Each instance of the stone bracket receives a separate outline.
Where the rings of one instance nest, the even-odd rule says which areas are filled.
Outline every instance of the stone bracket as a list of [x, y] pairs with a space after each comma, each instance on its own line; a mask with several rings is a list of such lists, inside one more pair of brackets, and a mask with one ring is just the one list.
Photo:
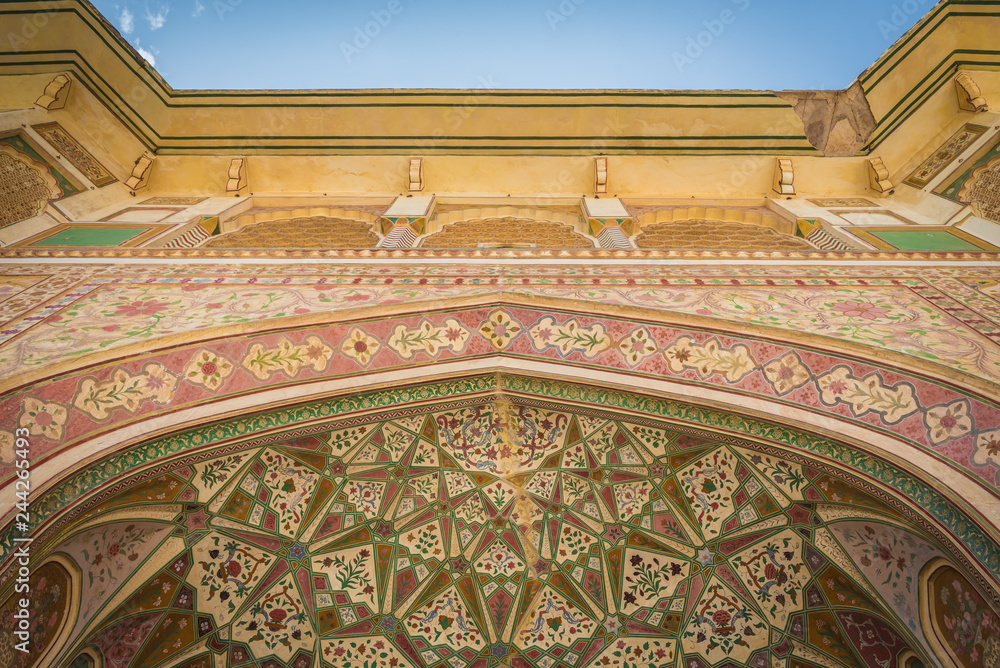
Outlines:
[[774, 191], [781, 195], [795, 195], [796, 193], [794, 186], [794, 171], [793, 164], [791, 159], [777, 159], [773, 187]]
[[989, 110], [989, 105], [983, 96], [980, 88], [969, 73], [963, 71], [956, 76], [955, 81], [958, 97], [959, 106], [962, 110], [977, 112], [985, 112]]
[[55, 77], [45, 88], [41, 97], [36, 100], [35, 104], [45, 109], [50, 111], [64, 108], [71, 88], [72, 81], [68, 75], [60, 74]]
[[595, 193], [599, 195], [608, 193], [608, 159], [605, 157], [598, 157], [595, 162], [596, 170], [596, 176]]
[[894, 190], [894, 186], [889, 179], [890, 175], [881, 158], [876, 157], [867, 160], [867, 168], [869, 184], [872, 190], [881, 194], [891, 194]]
[[156, 157], [148, 152], [144, 152], [137, 160], [131, 173], [124, 183], [125, 186], [134, 192], [147, 185], [151, 171], [152, 165]]
[[412, 193], [415, 192], [422, 192], [424, 188], [423, 173], [422, 167], [423, 163], [423, 158], [411, 158], [409, 162], [408, 179], [408, 191]]
[[248, 185], [247, 170], [247, 162], [245, 158], [233, 158], [228, 171], [227, 192], [237, 194]]

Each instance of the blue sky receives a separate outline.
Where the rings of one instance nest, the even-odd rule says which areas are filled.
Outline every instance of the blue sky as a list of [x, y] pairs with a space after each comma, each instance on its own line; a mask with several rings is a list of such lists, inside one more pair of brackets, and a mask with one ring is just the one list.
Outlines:
[[279, 4], [271, 0], [96, 0], [95, 5], [176, 89], [439, 88], [768, 89], [843, 89], [935, 5], [934, 0], [653, 0], [291, 0]]

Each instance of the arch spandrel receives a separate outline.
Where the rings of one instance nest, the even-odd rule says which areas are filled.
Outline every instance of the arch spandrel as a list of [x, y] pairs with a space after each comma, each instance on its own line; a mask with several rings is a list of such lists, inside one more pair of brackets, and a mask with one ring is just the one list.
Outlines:
[[[397, 314], [354, 311], [347, 321], [318, 323], [305, 316], [298, 327], [224, 338], [207, 331], [197, 341], [178, 337], [173, 345], [132, 356], [107, 355], [106, 362], [26, 389], [14, 411], [52, 412], [48, 439], [44, 430], [33, 436], [40, 455], [34, 474], [42, 480], [74, 462], [66, 474], [48, 478], [71, 492], [42, 498], [39, 510], [56, 513], [35, 531], [46, 537], [64, 534], [73, 519], [58, 512], [87, 495], [98, 495], [100, 505], [80, 507], [83, 512], [104, 512], [163, 493], [162, 484], [183, 490], [175, 497], [155, 499], [175, 508], [200, 505], [208, 484], [194, 467], [190, 478], [176, 477], [178, 457], [205, 454], [217, 446], [252, 459], [272, 454], [285, 436], [263, 436], [258, 444], [247, 445], [245, 428], [302, 426], [295, 439], [314, 437], [333, 413], [303, 412], [302, 402], [341, 397], [341, 410], [360, 411], [372, 419], [380, 404], [365, 405], [371, 394], [406, 387], [425, 402], [436, 396], [427, 384], [451, 377], [453, 385], [474, 372], [490, 373], [480, 393], [501, 393], [555, 404], [554, 411], [619, 398], [620, 403], [602, 407], [629, 423], [665, 399], [672, 411], [662, 415], [677, 429], [682, 423], [708, 425], [740, 462], [752, 462], [748, 449], [770, 441], [768, 456], [819, 472], [834, 495], [861, 484], [853, 505], [900, 527], [916, 524], [988, 591], [993, 591], [994, 532], [988, 512], [995, 496], [989, 477], [971, 459], [996, 410], [990, 398], [956, 382], [964, 377], [927, 365], [934, 373], [916, 373], [905, 356], [871, 355], [854, 346], [854, 355], [825, 349], [808, 335], [782, 342], [772, 330], [752, 329], [746, 334], [695, 326], [712, 320], [652, 318], [651, 312], [592, 309], [588, 312], [555, 308], [567, 303], [550, 297], [528, 299], [519, 296], [499, 303], [478, 298], [413, 315], [411, 306], [399, 305]], [[887, 626], [886, 637], [899, 638], [899, 646], [926, 658], [928, 650], [891, 608], [851, 613], [848, 620], [835, 605], [810, 616], [808, 608], [788, 615], [789, 624], [833, 623], [842, 635], [845, 657], [856, 656], [850, 629]], [[597, 610], [582, 582], [610, 597], [615, 585], [607, 577], [590, 575], [583, 563], [579, 581], [569, 579], [533, 593], [560, 608], [573, 603], [567, 596], [575, 593], [596, 622]], [[648, 522], [664, 522], [681, 536], [653, 534], [657, 544], [648, 554], [683, 554], [693, 567], [699, 550], [691, 541], [698, 520], [651, 510]], [[176, 523], [197, 525], [215, 516], [223, 524], [251, 520], [256, 497], [243, 489], [245, 516], [221, 501], [204, 513], [179, 511], [171, 517]], [[886, 406], [839, 400], [835, 383], [875, 382], [894, 398]], [[409, 605], [447, 613], [447, 588], [436, 591], [444, 600], [425, 600], [415, 574], [410, 592], [379, 604], [396, 611]], [[732, 553], [726, 560], [727, 570], [701, 582], [735, 602], [744, 600]], [[787, 515], [795, 504], [817, 504], [810, 517], [849, 520], [816, 500], [788, 500], [788, 510], [772, 495], [772, 504], [747, 500], [757, 514], [769, 510]], [[332, 551], [350, 527], [315, 512], [307, 521]], [[151, 437], [157, 437], [158, 476], [148, 481], [128, 474], [130, 457], [148, 457]], [[281, 534], [282, 517], [264, 512], [251, 532], [272, 531], [269, 546], [294, 537]], [[117, 383], [149, 392], [139, 400], [106, 403]], [[490, 470], [445, 469], [439, 459], [438, 495], [447, 496], [446, 472], [490, 476]], [[685, 650], [680, 624], [691, 618], [679, 615], [674, 645], [654, 648], [666, 653], [694, 651], [691, 638]], [[355, 513], [354, 528], [381, 521], [382, 507]], [[398, 507], [429, 493], [397, 483]], [[738, 512], [711, 525], [722, 534], [743, 528]], [[301, 582], [277, 578], [267, 596], [288, 589], [301, 592]], [[791, 637], [786, 655], [808, 659], [810, 648]], [[941, 456], [959, 444], [969, 448], [965, 464]], [[539, 470], [530, 470], [513, 490], [534, 499], [526, 490]], [[619, 482], [609, 484], [608, 512], [617, 511]], [[509, 652], [531, 651], [526, 640], [510, 636]], [[578, 387], [567, 395], [551, 390], [554, 378]], [[837, 482], [836, 470], [820, 471], [823, 466], [852, 470], [852, 480]], [[288, 616], [307, 602], [302, 595], [288, 603]], [[759, 622], [771, 628], [777, 621], [758, 608]], [[603, 466], [627, 471], [627, 460], [609, 461]], [[507, 509], [528, 517], [532, 507], [517, 508], [515, 499]], [[769, 527], [761, 539], [776, 535], [792, 526]], [[478, 592], [471, 598], [478, 602], [483, 619], [490, 613]], [[362, 466], [387, 470], [390, 465], [377, 459]], [[820, 437], [818, 441], [791, 435], [801, 429]], [[395, 632], [411, 638], [402, 617], [393, 617], [401, 625]], [[247, 465], [216, 476], [247, 475]], [[393, 434], [417, 431], [422, 425], [400, 426]], [[804, 552], [821, 534], [815, 534], [796, 548]], [[726, 441], [741, 434], [751, 445], [736, 445]], [[652, 399], [627, 393], [639, 385]], [[370, 559], [378, 559], [376, 539], [371, 538]], [[308, 453], [290, 446], [305, 466]], [[763, 477], [759, 494], [782, 494], [769, 490]], [[442, 539], [446, 527], [439, 517], [436, 530]], [[372, 595], [396, 596], [397, 590], [376, 591]], [[410, 655], [395, 643], [400, 662]], [[327, 637], [313, 622], [318, 643]], [[855, 565], [855, 576], [868, 580], [863, 569]], [[949, 549], [945, 544], [953, 534], [960, 540]], [[546, 612], [528, 605], [523, 614]], [[177, 440], [181, 434], [192, 434], [190, 443]], [[828, 444], [820, 450], [808, 448], [819, 441]], [[329, 640], [331, 652], [345, 646]], [[304, 520], [312, 507], [297, 509]], [[256, 423], [253, 414], [272, 412]], [[43, 450], [57, 440], [62, 449]], [[624, 523], [618, 514], [603, 519]], [[510, 634], [519, 630], [507, 617]], [[239, 442], [216, 441], [242, 435]], [[606, 647], [589, 659], [601, 660]], [[294, 653], [279, 661], [298, 661]], [[336, 612], [336, 624], [346, 624]]]

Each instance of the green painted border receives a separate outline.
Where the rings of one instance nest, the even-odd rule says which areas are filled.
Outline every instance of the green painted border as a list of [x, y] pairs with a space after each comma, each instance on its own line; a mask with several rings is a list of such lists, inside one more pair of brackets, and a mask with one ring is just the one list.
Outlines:
[[[174, 91], [155, 71], [145, 66], [94, 7], [82, 0], [80, 6], [86, 11], [86, 16], [75, 7], [46, 8], [49, 14], [71, 13], [77, 15], [117, 57], [166, 107], [276, 106], [272, 104], [213, 103], [209, 104], [175, 102], [189, 99], [265, 97], [284, 98], [355, 98], [386, 99], [473, 96], [478, 99], [547, 97], [552, 98], [598, 98], [602, 97], [637, 98], [775, 99], [775, 93], [760, 91], [526, 91], [522, 90], [502, 91], [420, 89], [402, 91], [385, 89], [329, 91]], [[938, 4], [858, 79], [867, 93], [875, 89], [946, 21], [954, 17], [1000, 16], [1000, 0], [950, 0]], [[1000, 50], [954, 50], [878, 121], [878, 129], [864, 149], [865, 153], [873, 151], [951, 77], [961, 65], [1000, 66]], [[249, 147], [243, 146], [219, 146], [190, 148], [160, 146], [160, 141], [183, 139], [161, 137], [96, 71], [78, 51], [61, 50], [45, 52], [20, 51], [18, 55], [74, 55], [72, 60], [37, 61], [33, 64], [67, 65], [106, 104], [118, 109], [126, 123], [148, 148], [187, 153]], [[482, 103], [476, 106], [517, 107], [595, 107], [790, 108], [786, 103], [774, 101], [750, 104], [545, 104]], [[535, 148], [482, 146], [477, 148], [409, 146], [374, 147], [390, 151], [431, 150], [458, 150], [462, 152], [531, 150]], [[335, 105], [320, 103], [281, 106], [433, 106], [450, 107], [456, 105], [425, 102], [388, 104], [378, 102]], [[647, 152], [679, 152], [675, 149], [622, 147], [613, 150], [620, 154]], [[816, 151], [805, 147], [758, 147], [748, 152]], [[372, 147], [325, 146], [324, 151], [349, 151]], [[990, 56], [991, 60], [955, 60], [960, 55]], [[257, 149], [262, 151], [296, 150], [302, 147], [273, 146]], [[0, 15], [24, 16], [29, 12], [20, 9], [0, 11]], [[0, 63], [0, 67], [24, 66], [23, 62]], [[113, 96], [132, 113], [132, 118], [114, 101]], [[944, 72], [927, 87], [927, 83], [943, 68]], [[572, 154], [585, 148], [566, 147]], [[745, 154], [744, 150], [721, 155]], [[95, 84], [98, 79], [104, 84], [104, 89]], [[560, 154], [545, 150], [548, 155]]]
[[[59, 511], [72, 505], [109, 482], [194, 448], [200, 449], [225, 442], [240, 441], [302, 423], [331, 421], [353, 413], [384, 409], [402, 404], [433, 402], [472, 394], [514, 392], [565, 402], [572, 401], [609, 409], [625, 410], [708, 429], [720, 429], [752, 439], [760, 439], [836, 461], [885, 485], [901, 494], [906, 500], [930, 514], [990, 572], [1000, 574], [1000, 548], [985, 532], [939, 492], [914, 476], [887, 462], [848, 446], [765, 421], [662, 399], [568, 383], [502, 374], [491, 374], [408, 387], [380, 390], [229, 420], [161, 438], [108, 457], [71, 477], [34, 500], [30, 519], [32, 532]], [[7, 562], [15, 548], [13, 525], [8, 525], [0, 535], [0, 561]]]

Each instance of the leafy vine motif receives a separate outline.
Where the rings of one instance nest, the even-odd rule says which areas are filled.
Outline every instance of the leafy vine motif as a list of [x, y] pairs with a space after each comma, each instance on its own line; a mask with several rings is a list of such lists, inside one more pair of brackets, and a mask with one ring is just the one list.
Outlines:
[[293, 641], [300, 645], [304, 634], [308, 637], [312, 635], [305, 625], [306, 615], [303, 607], [297, 597], [291, 594], [292, 589], [291, 585], [284, 585], [281, 590], [264, 597], [252, 606], [250, 619], [239, 622], [240, 627], [245, 626], [247, 631], [256, 633], [248, 639], [250, 643], [262, 641], [269, 650], [276, 650], [279, 646], [287, 648], [293, 647]]
[[629, 605], [635, 605], [640, 597], [648, 601], [670, 591], [670, 578], [683, 575], [683, 566], [679, 563], [665, 560], [661, 565], [658, 557], [654, 557], [649, 561], [644, 560], [643, 555], [635, 554], [631, 557], [630, 563], [633, 569], [631, 575], [624, 577], [628, 585], [623, 595], [624, 602]]

